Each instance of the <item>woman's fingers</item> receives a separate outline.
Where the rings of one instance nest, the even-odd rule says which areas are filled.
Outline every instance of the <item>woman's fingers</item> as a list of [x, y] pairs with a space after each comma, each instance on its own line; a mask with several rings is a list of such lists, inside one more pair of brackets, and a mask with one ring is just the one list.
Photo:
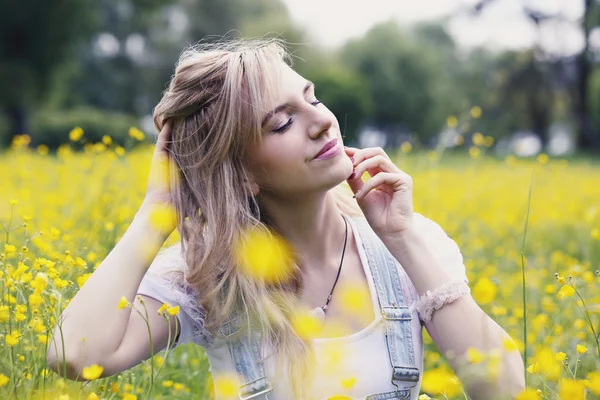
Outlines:
[[158, 135], [157, 142], [155, 148], [155, 153], [166, 153], [168, 144], [171, 140], [172, 132], [172, 125], [173, 125], [171, 120], [167, 120]]

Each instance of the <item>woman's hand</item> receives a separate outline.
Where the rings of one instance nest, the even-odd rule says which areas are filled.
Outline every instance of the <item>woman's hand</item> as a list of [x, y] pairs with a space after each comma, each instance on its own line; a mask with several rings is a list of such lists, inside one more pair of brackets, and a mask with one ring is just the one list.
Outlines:
[[[391, 236], [401, 232], [411, 227], [413, 222], [413, 206], [412, 191], [413, 185], [412, 178], [395, 166], [382, 148], [370, 148], [360, 149], [345, 147], [346, 154], [353, 159], [354, 173], [347, 181], [355, 196], [358, 203], [371, 227], [380, 236]], [[364, 183], [361, 178], [365, 171], [372, 177]]]
[[170, 188], [170, 165], [171, 159], [167, 149], [167, 145], [171, 139], [172, 129], [172, 121], [167, 121], [158, 135], [157, 143], [156, 143], [151, 163], [147, 189], [144, 201], [144, 205], [149, 205], [172, 206], [173, 204]]

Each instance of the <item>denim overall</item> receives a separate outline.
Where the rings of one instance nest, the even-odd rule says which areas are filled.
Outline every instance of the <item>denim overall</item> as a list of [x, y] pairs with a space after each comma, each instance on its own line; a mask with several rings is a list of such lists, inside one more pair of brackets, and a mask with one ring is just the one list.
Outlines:
[[[392, 371], [391, 382], [398, 389], [394, 391], [370, 395], [365, 398], [369, 400], [410, 399], [410, 387], [416, 386], [419, 380], [420, 372], [415, 363], [411, 324], [412, 316], [402, 291], [401, 278], [396, 265], [396, 261], [363, 217], [351, 217], [358, 229], [373, 278], [385, 327], [386, 342]], [[260, 343], [258, 335], [242, 334], [231, 340], [226, 340], [241, 383], [238, 394], [241, 400], [265, 400], [273, 389], [264, 371], [264, 367], [260, 355]], [[221, 332], [226, 338], [238, 332], [242, 318], [238, 316], [228, 321], [219, 328]], [[408, 389], [398, 387], [399, 382], [413, 382]]]

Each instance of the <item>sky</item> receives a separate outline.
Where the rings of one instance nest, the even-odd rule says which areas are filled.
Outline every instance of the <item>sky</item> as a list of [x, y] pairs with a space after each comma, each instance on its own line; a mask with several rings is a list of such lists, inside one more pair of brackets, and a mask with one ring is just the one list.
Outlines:
[[[583, 37], [575, 22], [583, 15], [583, 0], [496, 0], [478, 17], [471, 17], [460, 11], [473, 6], [479, 0], [283, 0], [289, 10], [292, 19], [307, 31], [308, 40], [329, 47], [339, 46], [349, 39], [362, 36], [368, 29], [377, 23], [393, 19], [404, 25], [422, 21], [436, 20], [445, 16], [452, 15], [445, 25], [448, 31], [460, 46], [467, 49], [482, 46], [499, 50], [510, 49], [523, 49], [533, 46], [537, 41], [545, 50], [554, 54], [569, 55], [579, 52], [583, 46]], [[523, 5], [547, 13], [556, 14], [560, 13], [564, 20], [546, 26], [539, 30], [523, 14]]]

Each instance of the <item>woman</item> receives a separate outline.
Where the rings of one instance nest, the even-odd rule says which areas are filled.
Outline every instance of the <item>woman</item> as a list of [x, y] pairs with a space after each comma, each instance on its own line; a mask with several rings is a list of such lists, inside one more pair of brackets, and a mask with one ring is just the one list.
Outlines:
[[[182, 54], [169, 87], [153, 114], [159, 133], [146, 197], [130, 228], [65, 309], [62, 320], [63, 349], [59, 343], [48, 352], [49, 363], [57, 371], [66, 363], [68, 375], [75, 378], [84, 366], [95, 363], [104, 367], [104, 376], [116, 374], [151, 356], [146, 322], [130, 309], [116, 310], [122, 296], [147, 309], [154, 353], [166, 348], [170, 332], [179, 332], [171, 346], [192, 341], [205, 347], [214, 377], [226, 375], [238, 377], [240, 398], [298, 399], [323, 399], [338, 395], [368, 399], [417, 398], [423, 371], [422, 325], [459, 375], [461, 358], [469, 346], [484, 351], [501, 348], [508, 335], [470, 297], [460, 250], [436, 223], [412, 211], [412, 180], [379, 148], [353, 149], [344, 146], [337, 118], [315, 97], [315, 86], [290, 68], [283, 46], [275, 40], [259, 40], [195, 47]], [[250, 228], [285, 238], [292, 251], [288, 274], [273, 281], [259, 278], [242, 269], [237, 249]], [[475, 398], [510, 397], [524, 388], [522, 360], [518, 352], [506, 353], [497, 378], [481, 377], [468, 384], [467, 392]], [[150, 220], [154, 207], [174, 207], [182, 243], [159, 254], [152, 262], [132, 249], [151, 246], [153, 257], [174, 228], [155, 230]], [[302, 306], [312, 309], [323, 325], [323, 337], [301, 336], [293, 320]], [[356, 307], [367, 310], [366, 316], [346, 312], [334, 288], [350, 284], [368, 293]], [[327, 345], [336, 344], [343, 361], [326, 371]], [[170, 325], [156, 312], [165, 303], [182, 309]], [[340, 337], [326, 337], [328, 329], [341, 321], [350, 333]], [[160, 171], [166, 160], [172, 165], [168, 177]], [[347, 181], [354, 199], [342, 189]], [[364, 182], [361, 178], [366, 171], [370, 178]]]

